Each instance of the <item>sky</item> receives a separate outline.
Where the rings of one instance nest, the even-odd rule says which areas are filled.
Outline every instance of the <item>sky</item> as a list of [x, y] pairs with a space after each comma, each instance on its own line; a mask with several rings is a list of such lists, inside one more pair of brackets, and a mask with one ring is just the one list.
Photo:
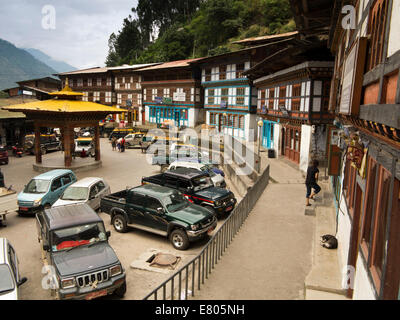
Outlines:
[[117, 33], [122, 27], [123, 19], [132, 14], [131, 8], [137, 6], [137, 0], [11, 0], [0, 0], [0, 38], [10, 42], [19, 48], [34, 48], [40, 50], [54, 59], [63, 61], [79, 69], [97, 66], [104, 66], [108, 51], [108, 39], [112, 32]]

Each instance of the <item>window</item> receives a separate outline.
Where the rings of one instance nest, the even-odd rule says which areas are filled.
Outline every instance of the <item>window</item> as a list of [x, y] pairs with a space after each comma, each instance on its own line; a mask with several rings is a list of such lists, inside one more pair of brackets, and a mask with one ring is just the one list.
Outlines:
[[224, 100], [225, 101], [227, 106], [228, 103], [229, 89], [227, 88], [222, 88], [221, 91], [221, 104]]
[[239, 117], [239, 127], [240, 129], [244, 129], [244, 117], [245, 116], [241, 115]]
[[61, 178], [62, 180], [62, 182], [64, 186], [72, 182], [71, 177], [68, 173], [67, 175], [66, 175]]
[[294, 84], [292, 88], [292, 97], [300, 97], [301, 95], [301, 85], [300, 83], [298, 84]]
[[385, 57], [383, 57], [383, 52], [385, 29], [387, 16], [388, 2], [387, 0], [377, 0], [373, 6], [370, 13], [369, 22], [369, 33], [371, 34], [370, 51], [368, 63], [368, 70], [373, 69], [377, 65], [382, 62]]
[[147, 197], [147, 207], [148, 209], [153, 211], [157, 211], [158, 208], [163, 208], [163, 207], [159, 200], [156, 199], [151, 197]]
[[211, 69], [209, 68], [207, 69], [205, 69], [205, 81], [211, 81]]
[[130, 203], [136, 206], [143, 207], [146, 205], [147, 205], [146, 200], [147, 200], [146, 197], [140, 194], [132, 192], [131, 195]]
[[221, 66], [219, 68], [219, 80], [225, 80], [226, 78], [226, 74], [227, 66], [225, 65]]
[[364, 206], [363, 218], [361, 234], [361, 244], [364, 255], [368, 260], [368, 250], [370, 246], [370, 241], [372, 221], [373, 209], [373, 205], [375, 189], [375, 182], [376, 178], [377, 166], [376, 162], [373, 158], [369, 158], [368, 164], [368, 168], [366, 184], [366, 194]]
[[97, 78], [97, 86], [102, 86], [102, 78]]
[[374, 229], [374, 233], [372, 243], [371, 257], [370, 264], [373, 277], [376, 287], [380, 288], [383, 272], [383, 268], [386, 251], [386, 229], [389, 193], [390, 179], [391, 175], [384, 167], [380, 166], [379, 173], [377, 199], [375, 208]]
[[58, 178], [54, 180], [51, 187], [51, 191], [55, 191], [59, 189], [59, 187], [60, 189], [62, 185], [61, 180], [61, 178]]
[[83, 85], [83, 80], [84, 79], [81, 78], [77, 79], [77, 85], [78, 87], [82, 87]]
[[244, 77], [243, 72], [245, 68], [245, 67], [244, 63], [240, 63], [242, 64], [237, 64], [236, 67], [236, 78], [242, 78]]
[[214, 104], [214, 101], [215, 89], [209, 89], [208, 92], [208, 104]]

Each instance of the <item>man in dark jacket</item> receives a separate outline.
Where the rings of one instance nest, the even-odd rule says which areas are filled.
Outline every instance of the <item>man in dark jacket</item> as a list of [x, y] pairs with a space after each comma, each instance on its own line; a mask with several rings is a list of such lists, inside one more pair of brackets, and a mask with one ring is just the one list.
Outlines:
[[[319, 163], [317, 160], [313, 160], [311, 165], [308, 167], [307, 171], [306, 182], [305, 182], [307, 190], [306, 199], [306, 206], [311, 206], [309, 199], [313, 199], [315, 198], [313, 197], [321, 191], [321, 187], [317, 184], [319, 173], [319, 168], [318, 170]], [[313, 193], [312, 189], [314, 189]]]

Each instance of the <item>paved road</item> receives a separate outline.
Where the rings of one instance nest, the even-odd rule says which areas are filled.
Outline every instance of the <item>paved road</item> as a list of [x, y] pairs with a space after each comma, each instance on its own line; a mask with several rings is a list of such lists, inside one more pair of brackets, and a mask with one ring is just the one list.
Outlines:
[[304, 180], [299, 172], [281, 161], [277, 160], [271, 160], [271, 175], [277, 181], [282, 181], [282, 183], [270, 183], [222, 258], [206, 281], [200, 292], [191, 299], [210, 300], [235, 300], [239, 299], [248, 300], [282, 300], [304, 299], [304, 280], [311, 268], [312, 254], [312, 242], [314, 226], [314, 218], [304, 215], [305, 191]]
[[[110, 219], [108, 215], [101, 213], [100, 215], [104, 221], [107, 229], [113, 232], [109, 242], [116, 252], [127, 272], [127, 293], [124, 299], [141, 299], [170, 275], [129, 268], [130, 264], [148, 250], [153, 248], [163, 252], [171, 252], [182, 257], [192, 257], [204, 247], [205, 241], [195, 243], [185, 252], [175, 250], [166, 238], [137, 230], [132, 230], [126, 234], [118, 234], [110, 224]], [[20, 217], [15, 213], [8, 216], [8, 226], [0, 229], [0, 236], [9, 239], [14, 246], [20, 261], [21, 275], [28, 277], [28, 282], [21, 287], [21, 299], [52, 299], [49, 292], [41, 287], [42, 278], [41, 271], [42, 267], [40, 249], [37, 240], [37, 234], [34, 217]], [[101, 139], [102, 160], [103, 166], [95, 170], [77, 173], [78, 179], [93, 176], [103, 177], [110, 185], [112, 193], [130, 186], [138, 186], [141, 182], [141, 177], [159, 173], [158, 168], [148, 164], [145, 156], [137, 149], [131, 149], [124, 153], [112, 152], [107, 139]], [[38, 173], [33, 171], [32, 165], [34, 161], [34, 156], [25, 156], [21, 158], [15, 158], [11, 156], [9, 164], [0, 167], [5, 177], [6, 186], [12, 184], [14, 189], [18, 191], [22, 190], [25, 184]], [[59, 152], [44, 155], [45, 159], [63, 158], [63, 155]]]

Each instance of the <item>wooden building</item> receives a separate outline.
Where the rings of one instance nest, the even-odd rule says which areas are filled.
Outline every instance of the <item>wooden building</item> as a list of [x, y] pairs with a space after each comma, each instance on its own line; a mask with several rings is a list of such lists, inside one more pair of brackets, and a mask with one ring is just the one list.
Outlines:
[[15, 87], [3, 90], [3, 91], [8, 93], [10, 98], [17, 97], [21, 97], [29, 99], [29, 98], [33, 99], [42, 100], [50, 99], [52, 97], [48, 94], [61, 89], [61, 80], [50, 77], [44, 77], [40, 78], [27, 80], [17, 82], [18, 86], [19, 87]]
[[160, 125], [167, 123], [173, 124], [178, 127], [194, 127], [203, 122], [204, 117], [203, 112], [203, 101], [201, 85], [201, 73], [199, 69], [190, 65], [190, 63], [198, 59], [191, 59], [164, 63], [136, 70], [141, 77], [141, 85], [143, 92], [143, 101], [144, 113], [140, 112], [140, 121], [143, 123], [150, 123]]
[[141, 84], [142, 80], [142, 76], [135, 71], [139, 69], [155, 65], [157, 64], [142, 64], [138, 65], [126, 65], [108, 68], [112, 73], [114, 77], [114, 90], [116, 97], [116, 105], [129, 111], [121, 114], [121, 120], [126, 120], [129, 124], [138, 123], [140, 118], [141, 118], [140, 113], [144, 113], [143, 102], [142, 88]]
[[83, 93], [82, 101], [99, 103], [105, 105], [111, 106], [116, 104], [116, 97], [114, 89], [114, 74], [107, 68], [94, 67], [94, 68], [72, 71], [58, 74], [62, 82], [62, 86], [64, 87], [68, 77], [68, 83], [70, 88]]
[[[343, 275], [344, 281], [350, 284], [347, 293], [349, 298], [358, 299], [399, 299], [400, 270], [399, 265], [400, 249], [400, 155], [400, 5], [398, 0], [372, 0], [342, 1], [336, 0], [329, 41], [329, 47], [336, 57], [332, 87], [330, 106], [331, 111], [335, 112], [337, 129], [332, 136], [330, 148], [330, 173], [333, 177], [332, 183], [335, 190], [338, 212], [337, 217], [340, 263], [343, 268], [347, 267], [349, 273]], [[343, 5], [351, 5], [355, 10], [342, 14]]]

